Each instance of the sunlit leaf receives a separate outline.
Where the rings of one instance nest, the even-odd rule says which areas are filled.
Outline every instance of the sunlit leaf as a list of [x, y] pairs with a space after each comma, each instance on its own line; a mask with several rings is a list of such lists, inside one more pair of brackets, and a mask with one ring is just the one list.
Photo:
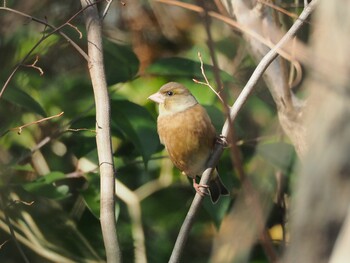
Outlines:
[[13, 169], [17, 171], [33, 172], [34, 171], [33, 167], [29, 164], [24, 164], [26, 165], [16, 165], [12, 166], [12, 170]]

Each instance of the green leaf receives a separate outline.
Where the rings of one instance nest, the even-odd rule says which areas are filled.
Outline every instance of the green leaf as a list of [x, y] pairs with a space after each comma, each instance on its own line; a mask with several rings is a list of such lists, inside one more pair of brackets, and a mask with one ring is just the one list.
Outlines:
[[296, 154], [293, 146], [289, 144], [281, 142], [271, 142], [273, 143], [269, 143], [259, 144], [257, 148], [257, 153], [259, 154], [266, 160], [279, 169], [280, 169], [285, 172], [290, 172], [293, 166], [296, 156]]
[[15, 104], [20, 107], [31, 112], [37, 113], [38, 114], [44, 117], [46, 117], [46, 113], [44, 110], [37, 101], [36, 101], [29, 95], [25, 92], [21, 90], [14, 87], [8, 87], [5, 91], [3, 95], [3, 98], [9, 102]]
[[63, 185], [55, 186], [53, 183], [59, 180], [66, 178], [64, 173], [58, 172], [52, 172], [33, 181], [29, 183], [23, 184], [23, 188], [29, 192], [42, 196], [49, 198], [56, 199], [61, 199], [67, 197], [67, 196], [69, 192], [69, 187], [65, 185]]
[[136, 56], [129, 47], [116, 44], [104, 39], [104, 44], [103, 42], [104, 50], [104, 56], [105, 68], [107, 80], [107, 84], [111, 85], [122, 82], [125, 82], [134, 78], [137, 73], [139, 65], [139, 62]]
[[204, 105], [204, 107], [209, 115], [214, 126], [215, 127], [218, 134], [221, 132], [221, 129], [225, 121], [224, 115], [217, 107], [210, 105]]
[[[170, 77], [182, 77], [193, 78], [202, 81], [203, 77], [201, 70], [201, 66], [200, 62], [197, 62], [189, 59], [183, 58], [176, 57], [172, 58], [167, 58], [161, 59], [155, 62], [149, 66], [146, 70], [147, 73]], [[204, 64], [204, 68], [206, 76], [210, 79], [214, 79], [213, 70], [213, 66], [206, 64]], [[223, 82], [234, 82], [234, 78], [230, 75], [224, 71], [220, 71], [220, 76]]]
[[[100, 217], [100, 178], [98, 174], [94, 173], [90, 173], [85, 175], [89, 183], [89, 187], [80, 192], [82, 196], [86, 205], [90, 211], [95, 217], [99, 219]], [[118, 219], [120, 212], [120, 206], [118, 202], [116, 202], [115, 207], [115, 213], [116, 219]]]
[[96, 131], [95, 133], [96, 117], [94, 116], [87, 116], [79, 119], [72, 124], [71, 129], [85, 129], [87, 130], [82, 130], [78, 132], [74, 132], [68, 136], [63, 139], [65, 144], [69, 146], [70, 150], [79, 158], [88, 156], [92, 151], [96, 152]]
[[147, 110], [139, 105], [126, 100], [113, 100], [111, 104], [112, 106], [112, 132], [116, 129], [120, 131], [135, 147], [143, 158], [144, 163], [147, 167], [147, 163], [150, 158], [158, 149], [160, 144], [158, 135], [156, 129], [156, 122]]
[[212, 203], [209, 196], [205, 198], [204, 199], [203, 206], [208, 213], [212, 219], [217, 229], [219, 229], [222, 221], [228, 210], [231, 202], [231, 199], [226, 196], [221, 196], [218, 202], [215, 204]]
[[34, 171], [33, 167], [29, 164], [24, 164], [26, 165], [16, 165], [12, 166], [12, 170], [13, 169], [17, 171], [33, 172], [34, 172]]
[[88, 188], [82, 191], [81, 192], [83, 198], [88, 208], [95, 217], [98, 218], [100, 217], [100, 184], [99, 175], [90, 173], [86, 175], [86, 176], [88, 180], [89, 184]]

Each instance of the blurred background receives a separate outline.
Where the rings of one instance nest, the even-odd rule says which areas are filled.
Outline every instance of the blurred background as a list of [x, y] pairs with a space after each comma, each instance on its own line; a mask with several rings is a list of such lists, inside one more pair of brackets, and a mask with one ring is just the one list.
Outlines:
[[[6, 263], [23, 261], [18, 245], [30, 262], [104, 262], [105, 256], [99, 220], [99, 179], [95, 135], [94, 98], [86, 61], [68, 41], [58, 34], [47, 36], [53, 29], [37, 22], [36, 18], [56, 27], [61, 26], [81, 9], [79, 1], [7, 1], [7, 7], [0, 10], [0, 36], [1, 88], [6, 83], [16, 65], [20, 65], [0, 99], [0, 188], [1, 192], [0, 215], [0, 261]], [[195, 193], [189, 181], [172, 164], [159, 141], [156, 129], [157, 107], [146, 98], [167, 82], [174, 81], [184, 83], [207, 110], [219, 134], [225, 119], [224, 109], [219, 99], [206, 85], [196, 83], [192, 80], [204, 81], [198, 52], [203, 60], [205, 73], [211, 85], [217, 88], [206, 28], [207, 18], [197, 9], [204, 3], [207, 10], [222, 14], [222, 6], [216, 1], [187, 1], [188, 6], [177, 6], [170, 2], [132, 1], [113, 1], [103, 22], [105, 68], [112, 108], [112, 135], [116, 177], [117, 204], [116, 208], [118, 237], [125, 262], [167, 262], [169, 258], [179, 230]], [[262, 80], [243, 108], [234, 124], [242, 166], [256, 188], [262, 202], [269, 233], [277, 248], [283, 247], [284, 241], [288, 238], [284, 230], [289, 191], [289, 182], [293, 180], [296, 155], [294, 149], [280, 128], [275, 103]], [[220, 92], [231, 106], [257, 65], [249, 52], [249, 47], [238, 30], [217, 19], [208, 19], [212, 39], [209, 43], [214, 49], [223, 88]], [[241, 190], [241, 182], [233, 165], [229, 149], [226, 149], [219, 163], [219, 173], [231, 193], [231, 197], [222, 197], [217, 205], [212, 205], [207, 197], [194, 225], [184, 254], [183, 262], [209, 262], [214, 238], [222, 222]], [[83, 49], [87, 47], [84, 21], [81, 12], [61, 30]], [[241, 253], [249, 262], [270, 262], [258, 241], [243, 246]], [[296, 15], [302, 11], [302, 1], [274, 1], [282, 8]], [[281, 28], [287, 28], [296, 19], [271, 8], [281, 23]], [[308, 24], [299, 35], [307, 42]], [[64, 114], [36, 123], [40, 119], [62, 113]], [[101, 2], [98, 7], [102, 15], [106, 2]], [[15, 231], [16, 241], [12, 239], [10, 231]], [[28, 123], [34, 123], [22, 129], [17, 128]], [[14, 9], [27, 15], [15, 13]]]

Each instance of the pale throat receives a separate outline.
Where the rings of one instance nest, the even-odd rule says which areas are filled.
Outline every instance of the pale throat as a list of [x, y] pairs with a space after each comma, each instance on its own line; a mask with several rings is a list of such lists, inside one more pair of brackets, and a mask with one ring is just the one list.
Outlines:
[[199, 103], [197, 101], [193, 96], [187, 96], [176, 101], [171, 101], [171, 103], [164, 103], [159, 105], [159, 115], [165, 116], [167, 115], [171, 115], [176, 113], [181, 112]]

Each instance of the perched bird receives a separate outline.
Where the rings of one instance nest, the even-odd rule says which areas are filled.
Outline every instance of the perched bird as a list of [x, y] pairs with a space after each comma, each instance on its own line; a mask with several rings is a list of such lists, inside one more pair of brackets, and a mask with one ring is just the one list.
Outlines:
[[158, 92], [152, 95], [148, 98], [159, 104], [159, 115], [157, 121], [157, 128], [161, 143], [164, 144], [170, 158], [176, 167], [182, 171], [182, 173], [193, 179], [193, 186], [199, 194], [203, 195], [199, 188], [204, 188], [208, 189], [213, 203], [216, 203], [221, 195], [228, 195], [229, 193], [220, 178], [216, 169], [212, 174], [208, 185], [200, 185], [196, 183], [196, 176], [201, 176], [207, 167], [206, 165], [215, 144], [216, 138], [216, 132], [206, 111], [197, 101], [187, 88], [180, 83], [171, 82], [162, 86]]

